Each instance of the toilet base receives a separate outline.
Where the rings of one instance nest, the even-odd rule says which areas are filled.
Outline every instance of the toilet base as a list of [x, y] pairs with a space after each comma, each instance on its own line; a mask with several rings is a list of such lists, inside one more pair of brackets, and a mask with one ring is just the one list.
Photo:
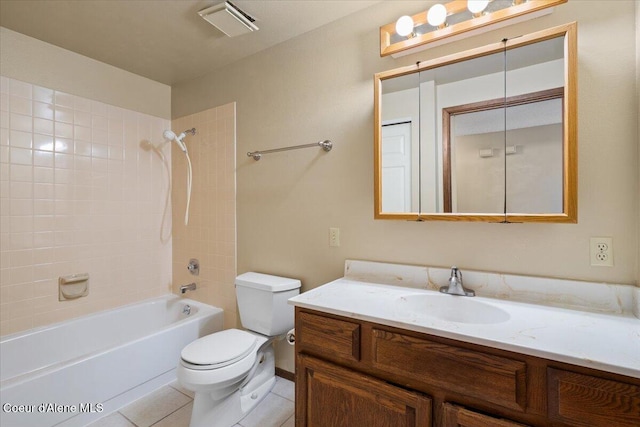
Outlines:
[[269, 348], [264, 354], [264, 360], [249, 381], [240, 389], [221, 400], [214, 401], [210, 393], [202, 392], [196, 392], [189, 427], [232, 427], [247, 415], [272, 389], [276, 381], [273, 348]]

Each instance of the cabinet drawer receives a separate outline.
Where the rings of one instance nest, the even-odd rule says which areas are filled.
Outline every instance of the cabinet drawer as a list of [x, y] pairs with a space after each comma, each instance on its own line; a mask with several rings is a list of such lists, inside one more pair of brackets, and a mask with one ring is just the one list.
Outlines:
[[549, 368], [548, 373], [549, 418], [553, 421], [557, 421], [573, 426], [608, 427], [612, 426], [621, 427], [636, 427], [640, 425], [640, 387], [630, 384], [567, 371]]
[[337, 358], [352, 361], [360, 361], [360, 342], [361, 328], [359, 323], [322, 316], [302, 311], [296, 312], [296, 346], [315, 354], [328, 356], [333, 359]]
[[526, 363], [524, 362], [453, 346], [426, 339], [374, 328], [372, 339], [373, 363], [375, 367], [396, 375], [425, 384], [429, 388], [441, 388], [521, 411], [526, 408]]
[[509, 420], [497, 418], [475, 412], [466, 408], [447, 403], [443, 404], [443, 427], [528, 427], [523, 424], [517, 423]]

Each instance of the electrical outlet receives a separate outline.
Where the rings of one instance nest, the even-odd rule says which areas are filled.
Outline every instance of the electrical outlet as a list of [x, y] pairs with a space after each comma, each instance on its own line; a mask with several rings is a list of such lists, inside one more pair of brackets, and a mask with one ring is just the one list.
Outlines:
[[590, 261], [591, 266], [606, 266], [610, 267], [613, 266], [613, 252], [612, 237], [592, 237], [590, 240]]
[[329, 228], [329, 246], [334, 247], [339, 247], [340, 245], [340, 230], [339, 228], [335, 228], [331, 227], [333, 228]]

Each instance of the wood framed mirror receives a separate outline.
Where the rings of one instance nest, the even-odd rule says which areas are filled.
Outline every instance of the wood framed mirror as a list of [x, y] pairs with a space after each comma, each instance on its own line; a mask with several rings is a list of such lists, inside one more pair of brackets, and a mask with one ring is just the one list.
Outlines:
[[572, 23], [456, 54], [376, 74], [374, 78], [374, 149], [374, 218], [381, 219], [516, 222], [577, 222], [577, 87], [577, 24]]

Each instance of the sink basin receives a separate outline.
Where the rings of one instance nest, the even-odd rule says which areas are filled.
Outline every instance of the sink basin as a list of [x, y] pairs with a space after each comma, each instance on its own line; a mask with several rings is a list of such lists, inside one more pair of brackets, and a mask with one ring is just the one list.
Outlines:
[[399, 297], [396, 301], [395, 311], [399, 318], [429, 319], [430, 318], [444, 320], [454, 322], [472, 324], [485, 324], [500, 323], [509, 320], [510, 316], [508, 312], [496, 306], [479, 301], [469, 297], [454, 296], [444, 294], [434, 293], [432, 294], [412, 294]]

